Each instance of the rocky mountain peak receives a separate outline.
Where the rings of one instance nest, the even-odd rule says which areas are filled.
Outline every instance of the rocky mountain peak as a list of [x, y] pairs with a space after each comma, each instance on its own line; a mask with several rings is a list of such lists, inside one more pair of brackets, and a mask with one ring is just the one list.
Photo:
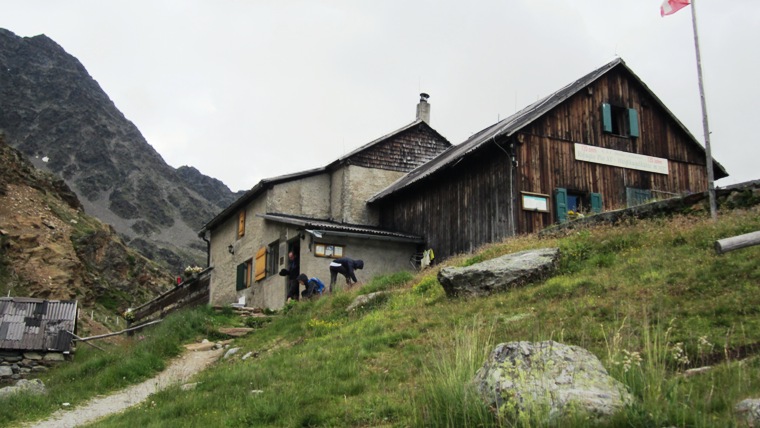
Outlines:
[[130, 244], [140, 249], [145, 255], [175, 270], [190, 264], [203, 264], [205, 260], [205, 244], [196, 235], [201, 226], [237, 198], [224, 184], [190, 167], [172, 168], [148, 143], [134, 124], [122, 114], [80, 62], [47, 36], [20, 37], [7, 30], [0, 29], [0, 131], [5, 133], [8, 143], [26, 155], [36, 167], [53, 173], [60, 177], [79, 198], [86, 212], [111, 225]]

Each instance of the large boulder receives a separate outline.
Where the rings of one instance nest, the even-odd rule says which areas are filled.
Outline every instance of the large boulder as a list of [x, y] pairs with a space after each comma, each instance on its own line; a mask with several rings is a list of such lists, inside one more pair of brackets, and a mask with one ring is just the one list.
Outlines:
[[760, 427], [760, 399], [745, 399], [737, 404], [734, 408], [734, 411], [738, 419], [744, 423], [744, 426], [751, 428]]
[[474, 381], [478, 392], [490, 407], [497, 409], [500, 415], [517, 415], [523, 412], [540, 415], [545, 411], [551, 420], [568, 412], [579, 412], [596, 417], [602, 417], [614, 414], [632, 400], [624, 385], [611, 377], [596, 357], [585, 349], [552, 341], [535, 343], [522, 341], [499, 344], [492, 352], [482, 368], [478, 370]]
[[466, 267], [449, 267], [441, 269], [438, 274], [438, 279], [448, 296], [486, 296], [496, 292], [500, 292], [545, 278], [555, 271], [559, 261], [559, 248], [545, 248], [509, 254]]

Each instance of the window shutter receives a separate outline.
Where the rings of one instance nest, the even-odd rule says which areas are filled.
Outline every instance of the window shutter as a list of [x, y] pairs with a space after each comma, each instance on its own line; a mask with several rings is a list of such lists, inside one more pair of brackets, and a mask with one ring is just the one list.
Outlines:
[[256, 252], [255, 265], [255, 280], [258, 281], [266, 277], [266, 247], [262, 247]]
[[594, 213], [601, 213], [603, 209], [602, 196], [600, 193], [591, 193], [591, 211]]
[[603, 132], [611, 133], [613, 129], [612, 126], [612, 112], [611, 105], [607, 103], [602, 103], [602, 112]]
[[644, 204], [652, 199], [652, 194], [650, 190], [633, 188], [626, 188], [627, 207], [631, 207]]
[[237, 266], [237, 271], [236, 290], [241, 290], [246, 288], [245, 279], [245, 275], [247, 270], [246, 263], [242, 263]]
[[245, 211], [243, 210], [239, 212], [238, 237], [238, 238], [243, 237], [245, 233]]
[[629, 130], [630, 128], [629, 137], [639, 137], [639, 130], [638, 115], [636, 109], [628, 108], [629, 124]]
[[560, 223], [566, 222], [568, 218], [567, 205], [567, 193], [566, 189], [562, 188], [556, 188], [554, 192], [555, 209], [557, 217], [557, 221]]

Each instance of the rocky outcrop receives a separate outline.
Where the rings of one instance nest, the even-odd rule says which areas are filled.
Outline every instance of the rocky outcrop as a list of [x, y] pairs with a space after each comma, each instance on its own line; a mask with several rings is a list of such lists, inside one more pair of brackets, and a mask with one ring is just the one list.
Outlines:
[[441, 269], [438, 274], [438, 279], [448, 296], [486, 296], [496, 292], [500, 292], [548, 277], [556, 269], [559, 258], [559, 249], [555, 248], [535, 249], [506, 255], [467, 267], [449, 267]]
[[525, 342], [501, 343], [493, 350], [482, 368], [477, 371], [474, 381], [477, 391], [489, 406], [498, 410], [499, 415], [512, 415], [524, 412], [535, 415], [543, 415], [553, 419], [570, 412], [581, 412], [596, 417], [609, 416], [621, 410], [632, 398], [623, 384], [610, 377], [598, 359], [585, 349], [552, 341], [535, 343]]
[[0, 242], [0, 294], [48, 299], [79, 300], [82, 308], [91, 308], [95, 306], [115, 314], [127, 308], [148, 300], [175, 284], [173, 276], [126, 245], [112, 228], [85, 214], [76, 198], [60, 180], [31, 166], [19, 152], [5, 144], [0, 135]]
[[150, 257], [173, 268], [205, 263], [205, 244], [195, 235], [201, 226], [238, 197], [217, 180], [205, 176], [193, 168], [174, 169], [149, 145], [135, 125], [122, 114], [80, 62], [47, 36], [21, 37], [0, 28], [0, 133], [5, 133], [7, 143], [21, 151], [39, 168], [56, 174], [76, 193], [88, 213], [111, 225], [128, 243], [139, 242]]

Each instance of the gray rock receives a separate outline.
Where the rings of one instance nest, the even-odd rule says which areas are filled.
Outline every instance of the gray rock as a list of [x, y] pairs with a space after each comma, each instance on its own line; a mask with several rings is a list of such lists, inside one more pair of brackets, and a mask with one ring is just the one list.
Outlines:
[[614, 414], [632, 400], [624, 385], [611, 377], [596, 357], [585, 349], [552, 341], [535, 343], [527, 342], [502, 343], [495, 348], [482, 368], [478, 370], [474, 380], [478, 392], [489, 406], [498, 409], [499, 413], [546, 412], [549, 418], [553, 419], [569, 411], [578, 411], [597, 417], [602, 417]]
[[0, 366], [0, 377], [9, 377], [13, 375], [13, 371], [11, 367], [3, 365], [4, 366]]
[[239, 347], [234, 347], [236, 348], [232, 348], [227, 351], [224, 356], [223, 359], [226, 359], [237, 353], [240, 349]]
[[22, 357], [19, 355], [15, 355], [11, 356], [8, 356], [2, 357], [2, 361], [9, 362], [7, 363], [12, 363], [22, 361]]
[[448, 296], [486, 296], [496, 292], [501, 292], [548, 277], [555, 271], [559, 258], [559, 248], [546, 248], [545, 249], [529, 250], [506, 255], [466, 267], [449, 267], [439, 270], [438, 279]]
[[253, 355], [253, 351], [250, 351], [244, 355], [244, 356], [240, 359], [245, 360], [252, 356]]
[[0, 399], [9, 395], [21, 392], [25, 392], [36, 395], [41, 395], [46, 393], [46, 389], [44, 384], [41, 380], [37, 379], [28, 380], [24, 379], [20, 379], [15, 385], [3, 388], [0, 388]]
[[49, 352], [44, 355], [43, 360], [46, 361], [51, 361], [60, 362], [65, 361], [65, 356], [61, 353]]
[[36, 361], [42, 360], [43, 356], [41, 354], [34, 352], [27, 352], [25, 353], [24, 354], [24, 358], [29, 360]]
[[737, 404], [734, 408], [734, 411], [738, 419], [743, 420], [747, 427], [751, 428], [760, 427], [760, 399], [745, 399]]
[[346, 310], [350, 312], [360, 307], [368, 304], [374, 301], [390, 294], [390, 292], [386, 291], [379, 291], [363, 295], [357, 296], [352, 303], [348, 306]]

